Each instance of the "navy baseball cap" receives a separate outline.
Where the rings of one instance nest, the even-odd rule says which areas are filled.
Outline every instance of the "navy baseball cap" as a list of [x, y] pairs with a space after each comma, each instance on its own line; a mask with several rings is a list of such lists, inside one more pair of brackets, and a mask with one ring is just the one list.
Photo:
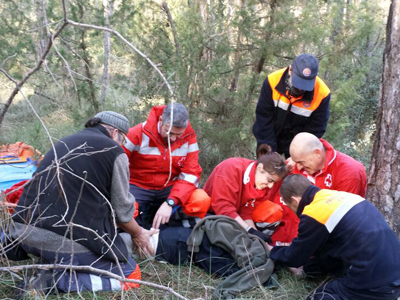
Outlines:
[[306, 91], [310, 91], [314, 90], [315, 82], [318, 71], [319, 64], [317, 59], [313, 55], [309, 54], [301, 54], [295, 58], [292, 64], [292, 84], [295, 88], [300, 89]]

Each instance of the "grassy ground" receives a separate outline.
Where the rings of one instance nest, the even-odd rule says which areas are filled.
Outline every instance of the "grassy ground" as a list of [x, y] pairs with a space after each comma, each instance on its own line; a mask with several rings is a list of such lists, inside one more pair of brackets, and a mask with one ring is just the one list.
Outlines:
[[[169, 287], [188, 299], [210, 299], [215, 287], [220, 283], [222, 279], [209, 275], [203, 270], [195, 266], [175, 266], [154, 261], [141, 261], [140, 265], [142, 273], [142, 280]], [[250, 300], [263, 299], [267, 300], [278, 299], [282, 300], [305, 299], [306, 295], [320, 283], [317, 279], [313, 281], [302, 279], [298, 279], [285, 269], [278, 273], [280, 287], [272, 289], [268, 289], [261, 287], [257, 287], [242, 294], [238, 295], [236, 299], [243, 299]], [[155, 299], [159, 299], [172, 300], [177, 298], [165, 291], [142, 285], [140, 288], [128, 291], [124, 294], [124, 299], [142, 299], [146, 300]], [[110, 292], [92, 293], [86, 292], [81, 295], [75, 294], [61, 294], [48, 296], [47, 299], [68, 299], [72, 300], [85, 299], [97, 299], [101, 300], [110, 299], [121, 299], [121, 292]], [[13, 299], [13, 288], [16, 282], [12, 280], [10, 274], [2, 273], [0, 276], [0, 299]], [[26, 298], [28, 300], [45, 299], [45, 295], [31, 291]], [[20, 276], [27, 276], [27, 272], [19, 273]], [[22, 264], [30, 263], [30, 261], [23, 261]]]

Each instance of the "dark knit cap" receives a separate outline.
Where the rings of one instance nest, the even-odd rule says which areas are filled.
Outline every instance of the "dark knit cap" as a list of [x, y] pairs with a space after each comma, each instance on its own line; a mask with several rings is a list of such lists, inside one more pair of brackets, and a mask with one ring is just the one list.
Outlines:
[[124, 116], [115, 112], [111, 111], [105, 111], [97, 113], [94, 117], [101, 119], [101, 122], [105, 124], [109, 125], [117, 129], [126, 134], [128, 133], [129, 129], [129, 120]]

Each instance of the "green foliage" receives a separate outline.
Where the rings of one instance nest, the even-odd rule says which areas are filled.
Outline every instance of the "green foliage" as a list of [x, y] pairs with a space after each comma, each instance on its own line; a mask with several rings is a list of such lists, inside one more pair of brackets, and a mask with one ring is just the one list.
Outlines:
[[[223, 159], [233, 156], [254, 157], [255, 141], [251, 131], [258, 94], [267, 73], [289, 65], [297, 54], [308, 52], [320, 58], [320, 75], [332, 90], [331, 117], [325, 137], [337, 148], [367, 163], [376, 114], [381, 73], [386, 9], [379, 1], [276, 1], [187, 1], [175, 0], [167, 1], [172, 25], [164, 8], [156, 1], [137, 0], [114, 2], [110, 22], [112, 29], [117, 30], [156, 64], [172, 86], [175, 100], [187, 105], [194, 126], [198, 134], [202, 163], [206, 176]], [[51, 106], [39, 111], [42, 117], [60, 110], [63, 116], [50, 126], [57, 138], [78, 128], [98, 109], [112, 109], [126, 114], [133, 124], [144, 121], [152, 104], [167, 103], [171, 97], [161, 77], [144, 59], [115, 36], [111, 36], [111, 52], [109, 64], [109, 78], [106, 102], [103, 106], [99, 101], [104, 60], [104, 33], [98, 30], [88, 30], [68, 25], [55, 44], [41, 70], [32, 77], [26, 86], [34, 92], [27, 95], [45, 107], [52, 98]], [[51, 0], [45, 2], [46, 19], [43, 13], [42, 3], [31, 4], [21, 0], [5, 0], [0, 5], [0, 29], [4, 42], [0, 49], [0, 66], [18, 81], [36, 63], [48, 38], [45, 21], [50, 23], [49, 32], [56, 30], [62, 17], [61, 7], [59, 1]], [[25, 117], [10, 108], [1, 137], [3, 142], [19, 139], [29, 142], [29, 137], [41, 135], [37, 144], [47, 147], [46, 138], [39, 126], [32, 113], [26, 112]], [[81, 2], [76, 0], [68, 2], [68, 18], [76, 21], [100, 26], [105, 24], [104, 7], [100, 1]], [[8, 99], [12, 85], [8, 82], [8, 88], [0, 91], [0, 99]], [[27, 130], [14, 132], [15, 122], [19, 122]], [[3, 75], [0, 82], [5, 84], [7, 80]]]

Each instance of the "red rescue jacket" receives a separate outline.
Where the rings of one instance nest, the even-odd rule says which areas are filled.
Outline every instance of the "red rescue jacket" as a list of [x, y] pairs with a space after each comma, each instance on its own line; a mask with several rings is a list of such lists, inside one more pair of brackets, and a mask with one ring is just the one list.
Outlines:
[[308, 174], [307, 172], [303, 170], [299, 171], [295, 165], [293, 172], [295, 174], [301, 174], [307, 178], [316, 186], [322, 189], [326, 189], [343, 191], [360, 195], [361, 197], [365, 197], [367, 183], [366, 170], [362, 164], [351, 157], [336, 150], [326, 141], [324, 139], [320, 139], [326, 151], [325, 165], [323, 170], [320, 171], [313, 175]]
[[189, 122], [187, 127], [181, 137], [171, 144], [172, 158], [172, 174], [168, 183], [168, 179], [170, 170], [170, 153], [168, 147], [163, 141], [159, 133], [158, 126], [159, 120], [166, 105], [162, 106], [156, 106], [152, 108], [148, 117], [147, 121], [130, 128], [124, 149], [129, 158], [130, 166], [130, 183], [145, 189], [161, 190], [169, 186], [173, 185], [172, 189], [168, 198], [173, 199], [177, 205], [181, 205], [185, 203], [196, 188], [200, 180], [202, 169], [198, 162], [198, 157], [199, 151], [196, 134], [191, 126]]
[[211, 210], [218, 215], [225, 215], [235, 219], [238, 215], [244, 220], [251, 220], [253, 211], [259, 202], [267, 200], [269, 189], [259, 190], [255, 189], [255, 170], [257, 165], [256, 161], [243, 158], [229, 158], [217, 165], [209, 177], [203, 188], [211, 198]]

